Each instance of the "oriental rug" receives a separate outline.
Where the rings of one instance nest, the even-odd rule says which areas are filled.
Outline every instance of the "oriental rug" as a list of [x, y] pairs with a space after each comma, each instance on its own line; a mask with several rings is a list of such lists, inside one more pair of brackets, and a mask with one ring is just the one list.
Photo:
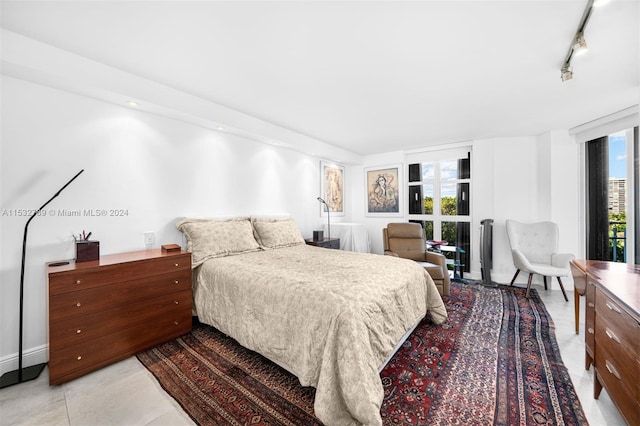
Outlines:
[[[433, 325], [428, 317], [418, 326], [381, 373], [384, 390], [384, 399], [381, 413], [384, 425], [448, 425], [452, 424], [479, 425], [586, 425], [587, 421], [566, 368], [562, 362], [555, 337], [554, 324], [534, 288], [526, 299], [524, 289], [506, 286], [491, 288], [471, 283], [453, 282], [450, 297], [443, 298], [450, 316], [444, 325]], [[191, 333], [139, 354], [138, 358], [152, 373], [163, 387], [199, 425], [320, 425], [313, 412], [314, 389], [301, 386], [294, 376], [256, 353], [244, 348], [212, 327], [196, 323]]]

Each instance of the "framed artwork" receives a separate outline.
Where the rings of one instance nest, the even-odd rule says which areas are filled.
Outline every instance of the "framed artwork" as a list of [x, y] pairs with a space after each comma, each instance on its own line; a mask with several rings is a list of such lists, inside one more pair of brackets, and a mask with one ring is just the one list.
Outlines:
[[402, 183], [402, 165], [393, 165], [365, 168], [366, 196], [366, 216], [386, 216], [395, 217], [402, 216], [401, 203], [402, 198], [401, 193]]
[[[344, 216], [344, 180], [345, 170], [344, 166], [338, 165], [333, 163], [321, 162], [321, 192], [321, 197], [325, 200], [329, 207], [331, 216]], [[321, 204], [321, 216], [326, 216], [326, 211], [324, 204]]]

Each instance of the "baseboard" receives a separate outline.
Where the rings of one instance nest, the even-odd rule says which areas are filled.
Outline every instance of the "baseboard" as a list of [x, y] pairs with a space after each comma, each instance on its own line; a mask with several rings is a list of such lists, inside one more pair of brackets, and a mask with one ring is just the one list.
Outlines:
[[[48, 361], [47, 344], [23, 350], [23, 368], [26, 367], [42, 363], [46, 363]], [[17, 370], [19, 362], [18, 358], [19, 358], [17, 351], [16, 353], [8, 355], [0, 359], [0, 375], [10, 371]]]

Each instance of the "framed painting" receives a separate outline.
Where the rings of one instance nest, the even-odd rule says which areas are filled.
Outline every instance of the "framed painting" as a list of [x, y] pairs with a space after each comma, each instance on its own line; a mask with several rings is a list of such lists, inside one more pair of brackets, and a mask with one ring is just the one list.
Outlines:
[[[344, 166], [338, 165], [334, 163], [321, 162], [321, 192], [320, 190], [321, 196], [326, 202], [329, 207], [331, 216], [344, 216], [344, 182], [345, 170]], [[326, 216], [326, 210], [323, 203], [321, 206], [321, 216]]]
[[365, 168], [366, 196], [366, 216], [384, 216], [395, 217], [402, 216], [401, 201], [403, 199], [401, 195], [402, 185], [402, 165], [393, 165]]

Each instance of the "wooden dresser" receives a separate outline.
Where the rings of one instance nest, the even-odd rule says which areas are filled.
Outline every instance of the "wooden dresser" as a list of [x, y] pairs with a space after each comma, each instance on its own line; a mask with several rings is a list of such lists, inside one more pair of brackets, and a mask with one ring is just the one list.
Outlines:
[[572, 265], [585, 273], [587, 278], [586, 293], [586, 331], [585, 335], [586, 353], [585, 368], [589, 369], [592, 363], [595, 367], [594, 398], [598, 398], [603, 386], [629, 425], [640, 425], [640, 266], [602, 261], [573, 260]]
[[102, 256], [96, 261], [76, 263], [72, 260], [68, 265], [52, 266], [55, 262], [47, 263], [48, 291], [48, 340], [50, 384], [60, 384], [125, 358], [191, 331], [192, 324], [191, 313], [192, 298], [191, 285], [191, 254], [183, 251], [166, 253], [158, 249]]

